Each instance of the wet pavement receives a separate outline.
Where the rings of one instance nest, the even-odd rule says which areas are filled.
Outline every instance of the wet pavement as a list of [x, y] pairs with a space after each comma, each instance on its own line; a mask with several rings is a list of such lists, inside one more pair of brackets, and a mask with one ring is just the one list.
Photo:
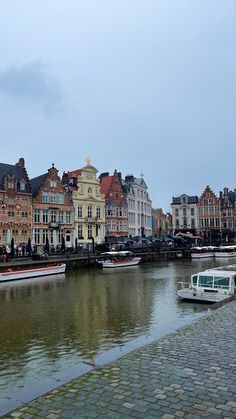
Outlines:
[[[26, 394], [26, 404], [22, 406], [22, 401], [8, 399], [15, 410], [3, 417], [14, 418], [47, 418], [51, 419], [64, 418], [150, 418], [161, 418], [165, 419], [178, 418], [236, 418], [236, 300], [220, 308], [208, 311], [207, 315], [188, 325], [130, 353], [117, 360], [98, 368], [95, 364], [86, 366], [79, 377], [51, 391], [49, 381], [48, 393], [28, 403]], [[4, 407], [0, 399], [0, 414], [4, 416]]]

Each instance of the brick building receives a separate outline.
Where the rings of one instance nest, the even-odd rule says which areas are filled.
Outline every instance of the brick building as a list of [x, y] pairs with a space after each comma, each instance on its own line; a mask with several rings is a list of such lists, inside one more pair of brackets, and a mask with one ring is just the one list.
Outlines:
[[111, 239], [118, 237], [124, 236], [128, 236], [128, 206], [126, 196], [123, 190], [122, 186], [122, 182], [121, 173], [119, 173], [115, 170], [113, 175], [110, 176], [109, 173], [104, 173], [100, 175], [101, 187], [101, 193], [105, 195], [106, 209], [106, 236]]
[[201, 196], [199, 197], [198, 204], [199, 229], [204, 239], [204, 242], [210, 244], [218, 244], [221, 240], [221, 221], [220, 204], [220, 200], [215, 194], [209, 186], [206, 187]]
[[18, 163], [14, 165], [2, 163], [0, 163], [0, 244], [9, 245], [13, 237], [15, 244], [26, 243], [31, 236], [32, 226], [32, 200], [31, 187], [25, 166], [25, 162], [23, 158], [20, 158]]
[[74, 240], [73, 234], [74, 232], [74, 222], [73, 203], [68, 193], [63, 186], [57, 170], [52, 163], [52, 167], [47, 172], [30, 180], [32, 191], [33, 201], [32, 199], [33, 213], [32, 225], [33, 229], [32, 237], [32, 241], [37, 244], [45, 244], [48, 237], [49, 244], [55, 248], [58, 244], [62, 244], [62, 238], [64, 237], [66, 247], [72, 247]]

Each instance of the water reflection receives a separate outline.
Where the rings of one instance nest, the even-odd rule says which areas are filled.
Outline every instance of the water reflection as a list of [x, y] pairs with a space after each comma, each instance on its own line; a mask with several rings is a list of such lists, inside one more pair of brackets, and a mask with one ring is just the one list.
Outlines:
[[0, 376], [0, 389], [1, 395], [6, 394], [14, 388], [25, 385], [53, 372], [82, 360], [93, 361], [95, 355], [104, 350], [124, 343], [143, 335], [153, 335], [158, 334], [158, 328], [165, 326], [174, 322], [179, 322], [186, 317], [200, 311], [205, 307], [198, 304], [179, 304], [176, 295], [178, 281], [188, 281], [192, 273], [215, 265], [214, 261], [208, 261], [204, 260], [199, 263], [187, 261], [163, 262], [156, 264], [145, 265], [119, 270], [84, 270], [72, 271], [56, 277], [29, 280], [6, 284], [0, 284], [0, 363], [1, 367]]

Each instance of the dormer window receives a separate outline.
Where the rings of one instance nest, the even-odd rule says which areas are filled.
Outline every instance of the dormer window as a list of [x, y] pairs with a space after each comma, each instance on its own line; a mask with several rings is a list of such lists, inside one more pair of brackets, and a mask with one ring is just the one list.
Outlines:
[[8, 181], [7, 185], [8, 189], [14, 189], [14, 181]]
[[187, 203], [187, 198], [188, 197], [184, 196], [182, 198], [182, 203], [185, 204]]
[[20, 183], [20, 189], [21, 191], [25, 191], [26, 187], [25, 183], [26, 182], [22, 181]]

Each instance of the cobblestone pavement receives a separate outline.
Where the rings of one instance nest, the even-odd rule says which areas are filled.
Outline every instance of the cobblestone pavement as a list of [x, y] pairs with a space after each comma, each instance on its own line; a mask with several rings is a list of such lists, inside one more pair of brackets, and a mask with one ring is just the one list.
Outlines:
[[113, 363], [92, 371], [78, 379], [74, 380], [63, 386], [11, 413], [7, 418], [47, 418], [51, 419], [64, 418], [148, 418], [161, 418], [165, 419], [178, 418], [236, 418], [236, 301], [233, 301], [201, 318], [196, 322], [177, 331], [151, 344], [141, 348]]

